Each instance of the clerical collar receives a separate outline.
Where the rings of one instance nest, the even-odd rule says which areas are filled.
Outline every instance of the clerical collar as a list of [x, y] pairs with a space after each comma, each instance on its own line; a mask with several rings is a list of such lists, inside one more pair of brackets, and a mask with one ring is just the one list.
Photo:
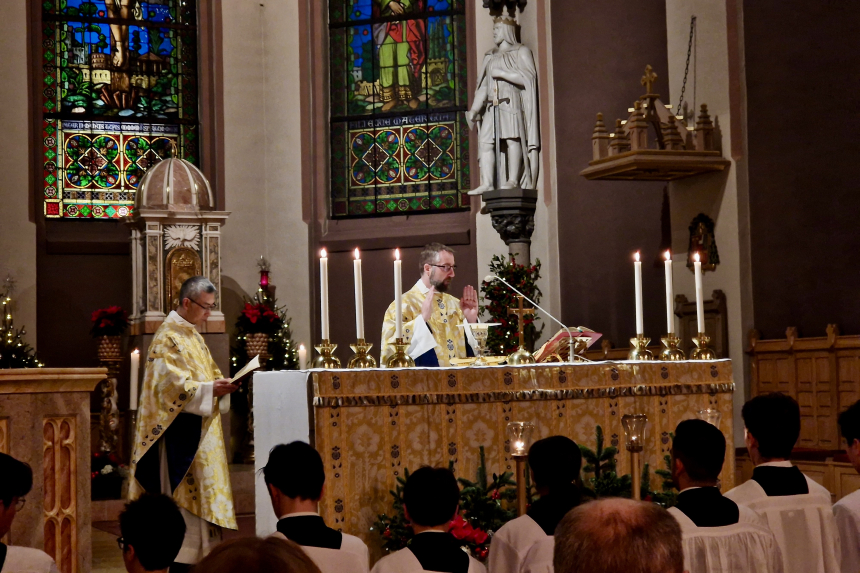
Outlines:
[[691, 486], [686, 488], [685, 488], [678, 493], [684, 493], [684, 492], [702, 488], [702, 486]]
[[194, 325], [183, 318], [173, 309], [169, 314], [166, 320], [168, 320], [182, 326], [190, 328], [194, 328]]
[[422, 294], [426, 294], [429, 292], [430, 288], [425, 285], [422, 279], [419, 279], [416, 284], [413, 288], [417, 287]]
[[788, 468], [793, 467], [791, 461], [787, 460], [782, 461], [768, 462], [762, 463], [755, 467], [777, 467]]
[[293, 517], [315, 516], [316, 517], [320, 515], [316, 512], [297, 512], [293, 513], [289, 513], [279, 517], [279, 520], [288, 518]]

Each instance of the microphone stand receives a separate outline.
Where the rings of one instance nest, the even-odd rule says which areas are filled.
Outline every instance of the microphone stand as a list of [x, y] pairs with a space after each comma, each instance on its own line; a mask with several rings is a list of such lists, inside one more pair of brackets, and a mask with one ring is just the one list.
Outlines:
[[523, 293], [503, 279], [495, 275], [487, 275], [484, 280], [484, 282], [491, 282], [494, 280], [498, 280], [507, 286], [537, 308], [547, 316], [557, 323], [568, 333], [569, 347], [569, 362], [574, 364], [576, 355], [574, 351], [575, 340], [571, 334], [571, 330], [564, 324]]

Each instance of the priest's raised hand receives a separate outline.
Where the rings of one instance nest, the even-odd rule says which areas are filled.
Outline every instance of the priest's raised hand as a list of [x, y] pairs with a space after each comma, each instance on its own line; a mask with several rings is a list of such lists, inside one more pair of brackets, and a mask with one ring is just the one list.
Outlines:
[[464, 289], [462, 297], [460, 301], [460, 308], [463, 314], [469, 323], [476, 323], [478, 315], [478, 299], [476, 290], [472, 285], [467, 285]]

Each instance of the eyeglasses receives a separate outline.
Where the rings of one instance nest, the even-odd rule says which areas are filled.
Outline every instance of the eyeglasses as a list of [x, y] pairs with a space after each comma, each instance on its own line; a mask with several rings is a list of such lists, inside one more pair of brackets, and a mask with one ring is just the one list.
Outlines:
[[124, 539], [123, 537], [118, 537], [116, 540], [117, 544], [119, 548], [122, 552], [125, 552], [127, 547], [127, 543]]
[[15, 502], [15, 507], [16, 511], [20, 511], [23, 507], [25, 505], [26, 499], [22, 497], [23, 498], [18, 498]]
[[431, 266], [436, 267], [442, 269], [447, 273], [456, 270], [456, 265], [439, 265], [433, 264], [429, 266]]
[[217, 304], [213, 303], [212, 305], [205, 305], [201, 304], [193, 299], [189, 298], [187, 299], [199, 306], [205, 310], [210, 311], [214, 310], [217, 308]]

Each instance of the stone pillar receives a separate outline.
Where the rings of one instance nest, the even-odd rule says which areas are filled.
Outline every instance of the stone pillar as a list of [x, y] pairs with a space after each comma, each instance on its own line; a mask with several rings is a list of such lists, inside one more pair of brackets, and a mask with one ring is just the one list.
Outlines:
[[531, 239], [534, 229], [534, 218], [538, 194], [536, 190], [515, 189], [497, 189], [488, 191], [483, 194], [485, 205], [481, 212], [490, 215], [493, 227], [508, 247], [510, 256], [514, 258], [520, 264], [531, 264], [530, 251]]

